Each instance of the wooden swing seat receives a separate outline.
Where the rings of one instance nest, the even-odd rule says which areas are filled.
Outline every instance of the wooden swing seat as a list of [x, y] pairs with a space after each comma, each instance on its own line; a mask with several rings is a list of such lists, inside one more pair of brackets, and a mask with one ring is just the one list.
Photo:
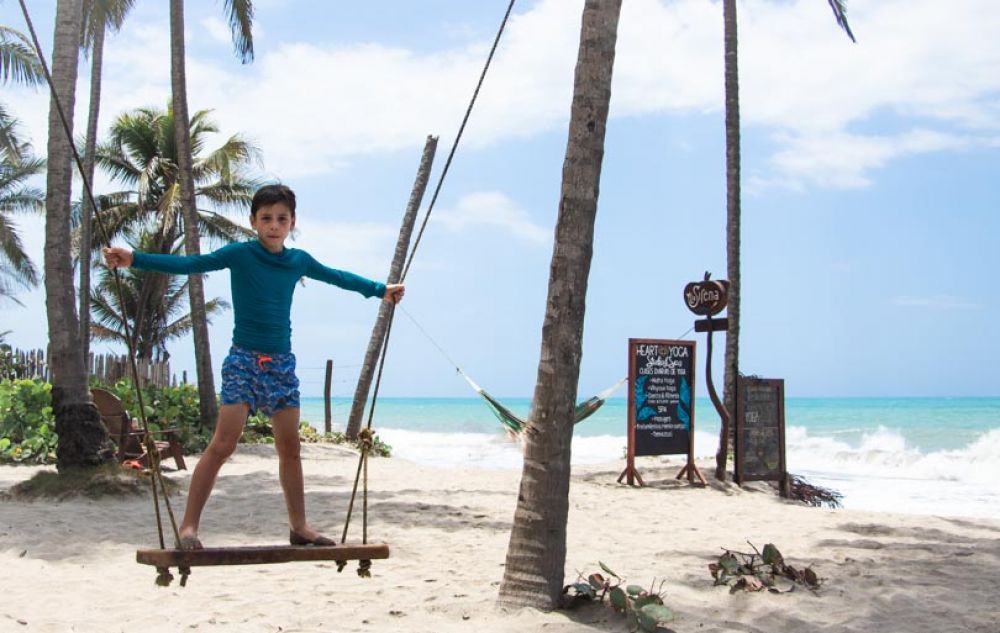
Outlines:
[[354, 544], [346, 543], [333, 546], [302, 546], [280, 545], [222, 547], [193, 550], [169, 549], [145, 549], [136, 551], [136, 561], [141, 564], [151, 565], [160, 568], [230, 565], [249, 565], [297, 562], [364, 560], [385, 559], [389, 558], [389, 546], [385, 543]]

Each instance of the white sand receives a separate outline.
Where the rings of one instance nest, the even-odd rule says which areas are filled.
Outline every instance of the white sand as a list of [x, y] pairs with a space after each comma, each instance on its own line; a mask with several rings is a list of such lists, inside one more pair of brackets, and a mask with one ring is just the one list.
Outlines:
[[[339, 575], [333, 564], [304, 563], [247, 567], [195, 568], [187, 587], [156, 588], [154, 569], [134, 563], [135, 549], [155, 546], [155, 524], [149, 499], [46, 502], [0, 502], [0, 632], [283, 632], [367, 631], [371, 632], [626, 631], [625, 620], [606, 607], [547, 613], [526, 609], [509, 614], [495, 609], [520, 472], [438, 469], [395, 459], [372, 459], [371, 539], [391, 543], [392, 558], [374, 562], [372, 579], [358, 579], [354, 562]], [[716, 484], [700, 489], [673, 480], [677, 467], [649, 459], [639, 461], [647, 488], [628, 488], [614, 483], [623, 464], [577, 469], [573, 479], [566, 582], [574, 581], [577, 571], [595, 571], [599, 559], [638, 585], [663, 580], [667, 603], [678, 615], [671, 628], [677, 632], [758, 631], [1000, 632], [1000, 522], [815, 509], [783, 501], [770, 493]], [[270, 447], [242, 447], [223, 471], [207, 508], [201, 534], [207, 545], [281, 543], [286, 534], [283, 500]], [[731, 594], [713, 585], [706, 568], [723, 547], [745, 550], [747, 538], [759, 546], [773, 541], [792, 565], [811, 565], [826, 582], [817, 595], [803, 589], [786, 594]], [[339, 446], [305, 446], [307, 501], [312, 523], [338, 539], [357, 458]], [[37, 467], [1, 467], [0, 490], [31, 476]], [[352, 524], [352, 540], [359, 538], [360, 516]], [[184, 496], [176, 495], [172, 503], [179, 514]], [[175, 477], [186, 487], [187, 473]]]

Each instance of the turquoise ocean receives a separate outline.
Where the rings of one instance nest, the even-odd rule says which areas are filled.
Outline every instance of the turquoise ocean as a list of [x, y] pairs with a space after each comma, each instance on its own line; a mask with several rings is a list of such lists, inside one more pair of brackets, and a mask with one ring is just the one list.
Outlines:
[[[1000, 518], [1000, 398], [787, 398], [785, 407], [787, 464], [789, 471], [844, 494], [843, 506], [850, 509], [954, 516]], [[521, 469], [519, 444], [508, 440], [495, 417], [478, 397], [466, 398], [379, 398], [373, 425], [381, 437], [393, 447], [393, 454], [408, 460], [445, 467], [469, 467], [489, 469]], [[612, 399], [574, 430], [573, 464], [608, 464], [612, 470], [624, 467], [627, 426], [627, 399]], [[713, 457], [718, 440], [720, 421], [708, 399], [698, 399], [695, 406], [695, 452], [698, 457]], [[324, 416], [323, 398], [302, 398], [303, 418], [322, 431]], [[331, 409], [333, 430], [343, 430], [351, 406], [348, 399], [333, 398]], [[500, 398], [513, 412], [526, 417], [531, 404], [529, 398]]]

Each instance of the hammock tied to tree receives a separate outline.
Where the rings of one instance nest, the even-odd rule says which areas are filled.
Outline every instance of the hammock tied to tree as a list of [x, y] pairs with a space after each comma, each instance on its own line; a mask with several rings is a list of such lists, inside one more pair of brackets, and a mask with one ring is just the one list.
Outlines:
[[[399, 308], [448, 362], [467, 382], [478, 395], [484, 399], [491, 411], [508, 432], [518, 436], [528, 427], [527, 422], [512, 412], [498, 400], [479, 385], [469, 376], [460, 367], [434, 338], [416, 320], [409, 311], [401, 306]], [[627, 380], [627, 376], [596, 395], [577, 405], [574, 416], [574, 424], [582, 421], [598, 410], [610, 396], [622, 386]]]
[[[505, 428], [516, 435], [520, 435], [527, 426], [527, 422], [516, 415], [476, 383], [466, 374], [461, 369], [456, 367], [457, 371], [468, 383], [486, 402], [491, 411]], [[581, 422], [597, 411], [613, 393], [618, 390], [627, 380], [626, 376], [613, 385], [576, 406], [574, 416], [574, 424]]]

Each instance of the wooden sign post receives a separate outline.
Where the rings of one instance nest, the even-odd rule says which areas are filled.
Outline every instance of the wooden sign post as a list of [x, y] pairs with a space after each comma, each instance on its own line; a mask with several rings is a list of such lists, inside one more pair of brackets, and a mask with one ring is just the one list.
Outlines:
[[706, 371], [706, 383], [709, 395], [722, 421], [719, 446], [716, 456], [716, 478], [721, 481], [725, 481], [725, 466], [728, 454], [728, 438], [732, 428], [732, 417], [717, 393], [714, 385], [712, 371], [713, 343], [713, 332], [718, 331], [728, 331], [728, 318], [714, 319], [712, 317], [725, 309], [728, 303], [729, 282], [725, 280], [710, 280], [710, 273], [706, 271], [703, 281], [690, 283], [685, 286], [684, 295], [685, 304], [694, 314], [707, 317], [695, 322], [695, 332], [707, 332]]
[[628, 447], [626, 468], [617, 479], [619, 484], [625, 478], [628, 485], [645, 485], [635, 466], [635, 456], [687, 454], [687, 462], [676, 478], [680, 478], [686, 473], [692, 483], [695, 477], [706, 483], [694, 462], [693, 443], [694, 437], [695, 343], [691, 341], [652, 339], [629, 339]]
[[783, 497], [789, 496], [789, 481], [786, 467], [784, 401], [784, 381], [780, 379], [765, 379], [749, 377], [739, 377], [737, 391], [735, 473], [736, 483], [742, 485], [744, 481], [761, 480], [777, 481]]

